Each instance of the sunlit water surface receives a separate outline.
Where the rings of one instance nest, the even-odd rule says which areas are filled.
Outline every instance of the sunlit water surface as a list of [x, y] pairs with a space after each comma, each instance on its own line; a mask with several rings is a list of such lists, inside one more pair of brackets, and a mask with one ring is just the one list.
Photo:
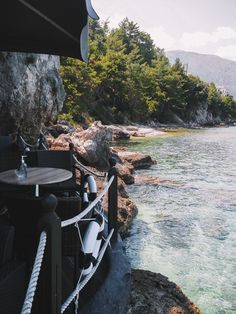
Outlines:
[[147, 153], [157, 160], [157, 164], [149, 169], [140, 171], [138, 173], [157, 177], [168, 181], [159, 186], [146, 185], [142, 186], [134, 185], [129, 187], [129, 192], [139, 209], [139, 213], [130, 230], [130, 236], [125, 242], [127, 253], [134, 268], [141, 268], [164, 274], [172, 281], [176, 282], [183, 290], [205, 313], [210, 314], [236, 313], [236, 127], [193, 131], [157, 139], [138, 140], [129, 144], [130, 149]]

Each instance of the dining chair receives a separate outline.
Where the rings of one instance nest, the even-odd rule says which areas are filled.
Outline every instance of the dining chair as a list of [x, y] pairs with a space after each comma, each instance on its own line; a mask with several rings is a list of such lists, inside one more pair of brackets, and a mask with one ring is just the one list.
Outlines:
[[59, 196], [67, 195], [71, 196], [75, 196], [79, 192], [80, 188], [76, 181], [76, 172], [74, 166], [74, 161], [73, 156], [71, 151], [53, 150], [38, 150], [36, 151], [30, 151], [26, 153], [27, 159], [26, 157], [26, 162], [29, 167], [42, 167], [59, 168], [71, 171], [72, 173], [72, 178], [68, 180], [54, 184], [46, 185], [40, 187], [40, 192], [44, 194], [45, 193], [52, 193]]
[[9, 136], [0, 136], [0, 172], [15, 168], [17, 168], [20, 162], [20, 157], [21, 155], [17, 145], [14, 143], [13, 142], [11, 137]]

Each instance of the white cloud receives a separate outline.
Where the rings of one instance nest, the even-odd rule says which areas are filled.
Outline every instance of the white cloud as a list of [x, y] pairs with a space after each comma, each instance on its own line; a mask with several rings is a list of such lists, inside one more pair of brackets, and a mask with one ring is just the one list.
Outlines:
[[206, 45], [209, 41], [210, 40], [210, 36], [209, 33], [201, 32], [195, 32], [193, 33], [183, 33], [180, 39], [180, 44], [186, 49], [197, 47], [202, 47]]
[[109, 23], [110, 27], [117, 27], [119, 24], [120, 23], [126, 18], [126, 16], [121, 14], [116, 13], [111, 17], [113, 18], [109, 18]]
[[181, 46], [185, 49], [189, 49], [199, 47], [203, 47], [211, 43], [216, 43], [222, 40], [235, 39], [236, 39], [236, 30], [233, 29], [229, 27], [222, 27], [217, 27], [216, 31], [210, 32], [199, 32], [187, 33], [183, 33], [179, 41]]
[[218, 49], [215, 54], [221, 57], [229, 59], [236, 61], [236, 45], [229, 45], [227, 46], [223, 46], [219, 48]]
[[233, 29], [229, 27], [218, 27], [216, 31], [212, 33], [212, 38], [213, 42], [216, 42], [222, 39], [232, 39], [236, 38], [236, 30]]
[[116, 13], [112, 15], [112, 18], [109, 16], [98, 13], [99, 15], [100, 21], [107, 21], [108, 19], [109, 25], [110, 28], [114, 28], [118, 27], [119, 23], [123, 21], [121, 20], [124, 20], [126, 16], [121, 14]]
[[154, 42], [158, 47], [166, 49], [172, 49], [174, 46], [176, 42], [176, 39], [172, 36], [166, 32], [165, 28], [162, 26], [158, 26], [160, 27], [154, 27], [146, 29], [146, 32], [150, 34], [152, 39], [154, 40]]
[[233, 28], [221, 26], [222, 27], [217, 27], [215, 31], [211, 32], [199, 32], [201, 31], [190, 33], [183, 33], [178, 40], [166, 31], [162, 25], [157, 27], [149, 28], [146, 31], [150, 34], [156, 45], [167, 50], [172, 49], [184, 49], [189, 50], [198, 48], [206, 46], [212, 43], [217, 43], [223, 40], [236, 39], [236, 32]]

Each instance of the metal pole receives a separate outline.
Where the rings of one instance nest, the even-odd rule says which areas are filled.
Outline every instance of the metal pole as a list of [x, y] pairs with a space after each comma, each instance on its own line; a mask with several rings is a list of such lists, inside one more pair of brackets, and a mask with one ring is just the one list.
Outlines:
[[57, 198], [51, 194], [42, 199], [43, 215], [39, 222], [39, 231], [45, 230], [47, 234], [47, 241], [45, 254], [45, 258], [43, 262], [42, 273], [40, 276], [40, 278], [37, 309], [38, 313], [53, 314], [59, 314], [61, 310], [61, 296], [62, 292], [61, 281], [62, 276], [61, 263], [62, 256], [61, 251], [61, 220], [56, 214], [55, 210], [57, 205]]
[[[79, 170], [80, 172], [80, 186], [81, 184], [80, 193], [81, 200], [83, 200], [84, 192], [85, 191], [84, 187], [85, 181], [84, 182], [85, 174], [84, 170], [80, 169], [79, 169], [76, 167], [74, 167], [74, 171], [75, 181], [76, 179], [76, 170]], [[69, 143], [69, 149], [72, 153], [72, 154], [76, 155], [75, 152], [74, 145], [73, 143]], [[75, 166], [75, 164], [72, 165]], [[73, 159], [73, 156], [72, 157]]]
[[110, 161], [111, 167], [108, 173], [108, 179], [109, 181], [112, 176], [114, 176], [114, 179], [108, 191], [108, 230], [114, 229], [114, 232], [111, 240], [115, 242], [117, 239], [117, 232], [118, 232], [117, 227], [117, 223], [118, 203], [118, 192], [117, 173], [117, 169], [115, 168], [116, 162], [116, 161], [113, 157]]

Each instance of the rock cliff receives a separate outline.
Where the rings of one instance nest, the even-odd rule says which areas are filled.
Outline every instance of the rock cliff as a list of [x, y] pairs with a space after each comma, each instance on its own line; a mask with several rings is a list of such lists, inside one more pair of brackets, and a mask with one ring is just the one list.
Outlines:
[[42, 122], [53, 119], [58, 112], [62, 108], [65, 96], [63, 85], [60, 77], [58, 71], [60, 65], [59, 61], [59, 57], [47, 55], [2, 52], [0, 54], [0, 134], [6, 134], [14, 132], [20, 127], [25, 136], [29, 134], [33, 136], [38, 133]]
[[190, 126], [198, 125], [203, 126], [212, 126], [217, 125], [223, 122], [230, 122], [226, 120], [219, 116], [215, 116], [214, 118], [213, 114], [209, 111], [208, 110], [208, 106], [206, 102], [204, 104], [204, 102], [199, 104], [199, 105], [194, 112], [193, 110], [190, 117], [190, 123], [189, 121]]

